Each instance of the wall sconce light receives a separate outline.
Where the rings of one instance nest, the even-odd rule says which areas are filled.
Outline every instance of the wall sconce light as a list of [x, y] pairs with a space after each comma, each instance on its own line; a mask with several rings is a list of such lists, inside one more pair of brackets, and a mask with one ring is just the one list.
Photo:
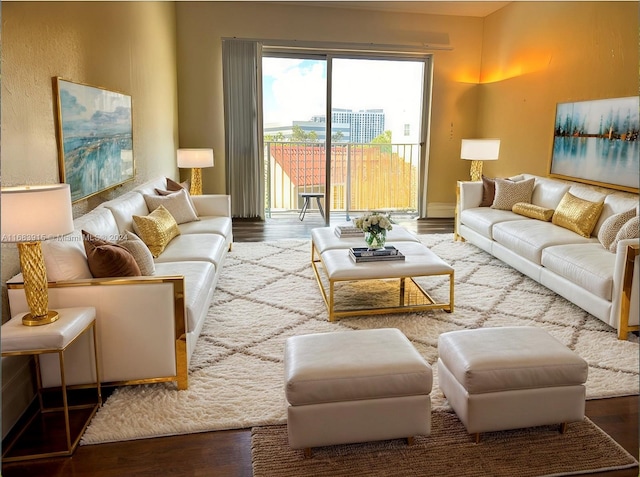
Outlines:
[[192, 148], [190, 149], [177, 149], [177, 164], [179, 168], [191, 168], [191, 178], [190, 195], [202, 195], [202, 183], [201, 168], [214, 167], [214, 158], [213, 149], [198, 149]]
[[461, 158], [465, 160], [471, 160], [470, 175], [472, 181], [480, 181], [482, 177], [482, 173], [483, 161], [492, 160], [497, 160], [499, 155], [500, 141], [499, 139], [463, 139], [461, 149]]
[[72, 232], [74, 227], [71, 204], [70, 186], [66, 184], [56, 184], [52, 185], [39, 185], [0, 188], [0, 193], [2, 204], [1, 225], [2, 242], [17, 242], [26, 298], [30, 312], [21, 319], [24, 325], [31, 326], [48, 324], [58, 320], [58, 312], [48, 309], [48, 288], [45, 264], [40, 241], [50, 238], [58, 237]]

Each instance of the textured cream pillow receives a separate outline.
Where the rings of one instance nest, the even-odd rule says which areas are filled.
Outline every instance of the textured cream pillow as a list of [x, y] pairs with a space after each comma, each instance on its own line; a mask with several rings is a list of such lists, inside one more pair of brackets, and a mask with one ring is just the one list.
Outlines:
[[133, 256], [140, 269], [141, 274], [144, 276], [149, 276], [155, 274], [155, 265], [152, 254], [146, 244], [136, 235], [130, 231], [126, 231], [124, 239], [118, 241], [118, 245], [119, 245], [127, 249]]
[[166, 178], [167, 190], [155, 188], [156, 193], [160, 195], [165, 196], [177, 191], [183, 190], [183, 189], [187, 191], [187, 197], [191, 205], [197, 214], [197, 209], [190, 194], [190, 181], [186, 181], [181, 183], [178, 183], [169, 178]]
[[553, 224], [570, 230], [586, 238], [590, 237], [593, 230], [603, 209], [604, 202], [593, 202], [576, 197], [567, 191], [556, 208], [552, 221]]
[[517, 214], [522, 215], [526, 217], [544, 221], [550, 221], [554, 213], [554, 210], [528, 203], [520, 202], [513, 206], [512, 211]]
[[497, 209], [511, 211], [515, 204], [521, 202], [530, 203], [535, 183], [535, 178], [516, 182], [510, 180], [495, 178], [495, 195], [493, 203], [490, 207]]
[[164, 250], [170, 241], [175, 237], [181, 233], [174, 218], [162, 205], [146, 216], [139, 216], [133, 215], [133, 221], [138, 234], [147, 246], [154, 258], [157, 258]]
[[602, 224], [598, 233], [598, 239], [604, 248], [608, 249], [615, 239], [617, 234], [624, 224], [636, 215], [636, 209], [635, 207], [630, 210], [613, 215], [607, 218]]
[[618, 241], [626, 239], [634, 239], [639, 238], [640, 234], [640, 217], [636, 215], [636, 216], [631, 219], [624, 224], [619, 231], [616, 236], [616, 237], [609, 247], [609, 251], [616, 253], [617, 249]]
[[173, 216], [177, 224], [195, 221], [199, 219], [189, 199], [187, 190], [182, 189], [179, 191], [166, 195], [154, 195], [142, 194], [149, 210], [156, 210], [161, 204]]

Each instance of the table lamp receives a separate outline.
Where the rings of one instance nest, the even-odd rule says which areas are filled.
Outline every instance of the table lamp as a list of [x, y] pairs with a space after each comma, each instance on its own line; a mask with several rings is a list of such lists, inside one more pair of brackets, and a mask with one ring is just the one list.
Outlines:
[[26, 298], [30, 312], [22, 318], [23, 325], [31, 326], [48, 324], [58, 320], [58, 313], [48, 309], [48, 289], [46, 271], [41, 245], [42, 240], [67, 234], [73, 231], [73, 221], [70, 188], [69, 184], [55, 184], [51, 185], [36, 185], [12, 187], [4, 187], [0, 189], [0, 199], [2, 204], [1, 225], [2, 242], [17, 242]]
[[463, 139], [461, 149], [461, 158], [465, 160], [471, 160], [470, 175], [472, 181], [480, 181], [482, 178], [482, 173], [483, 161], [492, 160], [497, 160], [499, 155], [500, 141], [499, 139]]
[[179, 168], [192, 168], [190, 192], [191, 195], [202, 195], [202, 183], [201, 168], [213, 167], [214, 163], [214, 155], [212, 149], [201, 149], [192, 148], [190, 149], [177, 149], [177, 164]]

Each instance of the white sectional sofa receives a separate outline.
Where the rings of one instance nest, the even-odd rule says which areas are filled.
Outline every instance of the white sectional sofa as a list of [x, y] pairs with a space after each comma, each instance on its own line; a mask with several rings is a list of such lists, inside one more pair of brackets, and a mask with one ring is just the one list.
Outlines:
[[609, 217], [634, 208], [638, 216], [638, 195], [561, 180], [523, 174], [509, 179], [514, 181], [535, 180], [530, 203], [543, 209], [555, 209], [567, 192], [576, 197], [594, 202], [603, 202], [602, 210], [590, 236], [586, 237], [548, 221], [526, 217], [509, 210], [500, 210], [489, 206], [479, 207], [483, 200], [483, 181], [459, 182], [456, 215], [456, 236], [472, 243], [567, 299], [619, 331], [619, 337], [626, 340], [628, 327], [638, 326], [638, 250], [639, 242], [638, 238], [618, 240], [615, 251], [610, 251], [603, 246], [598, 238], [600, 229]]
[[[160, 196], [155, 189], [167, 190], [167, 180], [161, 176], [117, 198], [104, 203], [74, 221], [75, 232], [57, 240], [42, 242], [49, 283], [49, 309], [94, 305], [97, 311], [97, 323], [100, 381], [106, 384], [117, 385], [175, 381], [179, 389], [187, 389], [188, 364], [204, 322], [226, 256], [233, 243], [230, 197], [226, 195], [190, 196], [198, 219], [179, 224], [179, 233], [152, 262], [153, 271], [148, 276], [94, 278], [88, 266], [81, 230], [113, 243], [135, 229], [133, 216], [146, 216], [151, 213], [146, 201]], [[81, 385], [95, 380], [93, 365], [88, 359], [90, 342], [88, 338], [70, 347], [66, 354], [67, 385]], [[11, 314], [28, 311], [20, 274], [7, 282]], [[60, 380], [57, 360], [44, 355], [41, 360], [44, 387], [58, 386]]]

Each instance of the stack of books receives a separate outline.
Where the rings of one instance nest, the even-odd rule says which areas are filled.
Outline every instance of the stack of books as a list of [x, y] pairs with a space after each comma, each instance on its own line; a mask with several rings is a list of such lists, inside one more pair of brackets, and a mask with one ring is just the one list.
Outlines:
[[362, 262], [380, 261], [401, 260], [405, 260], [405, 256], [393, 246], [387, 246], [383, 248], [385, 249], [370, 250], [366, 247], [356, 247], [350, 248], [349, 253], [352, 260], [357, 263]]
[[360, 229], [352, 225], [337, 225], [334, 230], [337, 237], [359, 237], [364, 235], [364, 232]]

